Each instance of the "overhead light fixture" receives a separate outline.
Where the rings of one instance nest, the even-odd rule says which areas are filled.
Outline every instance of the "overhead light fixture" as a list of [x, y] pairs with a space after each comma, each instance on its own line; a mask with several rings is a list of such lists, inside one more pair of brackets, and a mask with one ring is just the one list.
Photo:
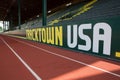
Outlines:
[[48, 13], [51, 13], [51, 10], [49, 10]]
[[36, 17], [40, 17], [38, 14]]
[[71, 1], [70, 3], [67, 3], [66, 6], [68, 6], [72, 5]]

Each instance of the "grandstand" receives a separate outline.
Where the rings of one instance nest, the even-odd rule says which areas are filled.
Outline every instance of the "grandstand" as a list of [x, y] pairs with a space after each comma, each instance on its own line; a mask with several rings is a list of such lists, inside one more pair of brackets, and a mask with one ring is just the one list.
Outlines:
[[[47, 26], [56, 25], [61, 25], [73, 23], [76, 24], [74, 23], [78, 23], [82, 21], [92, 20], [101, 19], [105, 19], [109, 18], [118, 17], [120, 14], [120, 3], [119, 5], [120, 1], [118, 0], [115, 1], [111, 0], [107, 1], [101, 0], [92, 0], [94, 1], [93, 3], [89, 5], [88, 3], [89, 3], [92, 1], [90, 0], [86, 1], [85, 1], [81, 3], [80, 2], [75, 4], [68, 7], [65, 7], [58, 11], [57, 11], [54, 13], [47, 16]], [[22, 28], [37, 27], [41, 27], [42, 25], [42, 17], [38, 17], [40, 18], [37, 18], [29, 22], [25, 23], [22, 25], [21, 26]], [[94, 15], [95, 14], [97, 15]]]

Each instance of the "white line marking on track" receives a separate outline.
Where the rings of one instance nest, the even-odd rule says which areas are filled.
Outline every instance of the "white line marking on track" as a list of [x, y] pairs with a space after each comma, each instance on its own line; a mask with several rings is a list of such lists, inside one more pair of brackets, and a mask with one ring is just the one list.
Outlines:
[[0, 38], [6, 45], [14, 54], [22, 63], [30, 72], [37, 80], [42, 80], [30, 67], [22, 58], [18, 55], [8, 43], [2, 38]]
[[[26, 42], [20, 41], [19, 39], [19, 41], [15, 39], [14, 40], [27, 45], [35, 48], [41, 50], [45, 52], [50, 53], [57, 56], [71, 61], [84, 65], [92, 68], [97, 70], [102, 71], [115, 76], [120, 77], [120, 75], [109, 71], [101, 68], [99, 68], [95, 66], [90, 65], [86, 63], [73, 59], [62, 55], [52, 52], [48, 50], [46, 50], [42, 48], [36, 46], [28, 43]], [[11, 39], [13, 39], [12, 37]]]

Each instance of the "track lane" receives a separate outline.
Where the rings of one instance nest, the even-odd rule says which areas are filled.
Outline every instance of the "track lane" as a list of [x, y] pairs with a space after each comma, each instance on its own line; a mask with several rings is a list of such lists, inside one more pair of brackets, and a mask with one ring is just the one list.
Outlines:
[[27, 69], [28, 69], [31, 74], [38, 80], [42, 80], [41, 79], [31, 68], [27, 63], [23, 60], [13, 48], [3, 39], [1, 39], [5, 44], [13, 53], [19, 60], [26, 68]]
[[[18, 40], [17, 41], [21, 43], [18, 45], [23, 47], [22, 48], [17, 45], [15, 47], [15, 45], [13, 46], [16, 51], [20, 52], [24, 52], [24, 54], [20, 53], [20, 54], [32, 67], [38, 74], [42, 76], [43, 80], [51, 79], [52, 80], [59, 80], [64, 79], [62, 80], [69, 79], [75, 79], [88, 80], [90, 77], [93, 80], [99, 79], [104, 80], [102, 79], [108, 80], [112, 80], [114, 77], [114, 80], [118, 80], [118, 77], [112, 75], [98, 70], [92, 69], [82, 64], [74, 63], [76, 62], [71, 62], [70, 60], [64, 59], [60, 57], [50, 54], [49, 51], [47, 54], [45, 51], [41, 50], [34, 49], [34, 47], [31, 47], [27, 45], [20, 42], [20, 41], [25, 41], [23, 42], [28, 43], [36, 46], [53, 52], [59, 54], [70, 57], [74, 59], [83, 61], [89, 64], [105, 69], [109, 69], [108, 70], [117, 74], [120, 74], [119, 63], [114, 62], [110, 62], [103, 59], [102, 61], [101, 58], [93, 58], [93, 56], [89, 56], [87, 55], [85, 59], [83, 55], [82, 56], [76, 52], [73, 52], [62, 49], [60, 49], [53, 47], [48, 46], [44, 44], [39, 44], [32, 42], [18, 39], [14, 40], [16, 38], [10, 38], [14, 41]], [[99, 62], [102, 64], [107, 64], [107, 67], [110, 66], [112, 66], [108, 68], [107, 68], [103, 66], [100, 65], [98, 66]], [[90, 75], [92, 73], [86, 74], [90, 71], [86, 71], [86, 70], [90, 70], [91, 72], [95, 72]], [[76, 76], [71, 76], [69, 75], [74, 75], [72, 73], [76, 74]], [[111, 68], [112, 68], [115, 67], [114, 70], [111, 71]], [[16, 47], [18, 48], [20, 49], [16, 49]], [[11, 39], [10, 41], [12, 41]], [[84, 73], [84, 77], [83, 75]], [[67, 77], [69, 76], [69, 78]], [[85, 76], [86, 75], [88, 76]], [[108, 77], [105, 77], [106, 76]]]
[[31, 80], [29, 79], [35, 80], [35, 79], [31, 74], [25, 67], [18, 59], [8, 47], [9, 46], [5, 46], [7, 45], [3, 42], [3, 39], [0, 35], [0, 80]]

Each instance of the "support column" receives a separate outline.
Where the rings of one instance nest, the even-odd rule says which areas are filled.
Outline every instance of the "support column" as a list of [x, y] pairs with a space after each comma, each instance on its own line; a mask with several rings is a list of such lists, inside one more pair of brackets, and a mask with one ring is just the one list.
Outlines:
[[3, 33], [4, 31], [5, 25], [5, 21], [3, 21]]
[[47, 22], [47, 0], [42, 0], [42, 26], [46, 26]]
[[18, 24], [20, 30], [21, 28], [21, 0], [17, 0], [18, 2]]
[[11, 13], [10, 16], [10, 25], [9, 30], [12, 30], [13, 28], [13, 18]]

